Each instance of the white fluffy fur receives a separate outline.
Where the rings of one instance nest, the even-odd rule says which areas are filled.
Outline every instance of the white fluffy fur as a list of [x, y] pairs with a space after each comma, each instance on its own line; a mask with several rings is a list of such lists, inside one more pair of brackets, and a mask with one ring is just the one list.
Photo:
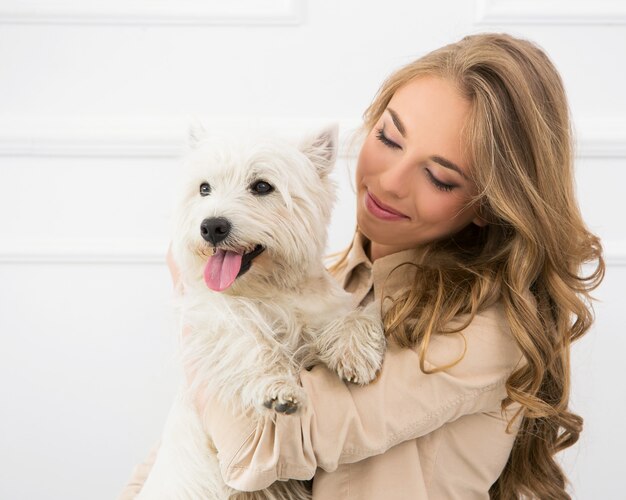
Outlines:
[[[181, 389], [168, 418], [157, 460], [138, 499], [303, 499], [311, 497], [304, 484], [297, 481], [277, 482], [258, 492], [239, 493], [224, 484], [211, 442], [191, 401], [202, 386], [239, 412], [254, 408], [258, 417], [271, 416], [285, 404], [298, 411], [306, 405], [306, 395], [297, 380], [301, 367], [323, 362], [345, 379], [361, 384], [369, 383], [381, 366], [385, 342], [377, 306], [354, 310], [351, 297], [338, 286], [325, 270], [322, 258], [326, 242], [326, 231], [334, 198], [334, 187], [328, 176], [336, 159], [337, 129], [333, 126], [298, 145], [271, 137], [242, 136], [232, 141], [209, 134], [196, 124], [191, 131], [173, 237], [173, 255], [180, 269], [184, 291], [178, 303], [181, 324], [190, 325], [190, 334], [182, 339], [182, 364], [196, 374], [192, 383]], [[219, 294], [207, 288], [202, 274], [212, 247], [200, 236], [200, 223], [207, 217], [225, 217], [232, 223], [232, 232], [218, 247], [250, 250], [260, 243], [266, 250], [254, 260], [249, 271], [236, 279], [232, 286]], [[250, 184], [263, 179], [276, 189], [263, 197], [251, 193]], [[198, 192], [202, 182], [211, 184], [211, 194], [203, 197]]]

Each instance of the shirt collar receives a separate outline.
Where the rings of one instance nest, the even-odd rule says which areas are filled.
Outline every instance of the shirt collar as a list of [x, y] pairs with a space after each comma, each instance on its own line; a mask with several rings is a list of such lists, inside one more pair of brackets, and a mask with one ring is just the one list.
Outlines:
[[369, 241], [361, 232], [357, 230], [347, 257], [347, 261], [344, 270], [344, 287], [354, 269], [361, 265], [368, 269], [371, 269], [372, 263], [366, 253], [366, 246], [369, 245]]
[[375, 300], [381, 300], [382, 296], [391, 297], [410, 286], [414, 278], [416, 269], [414, 264], [419, 262], [421, 253], [420, 249], [409, 249], [394, 253], [377, 259], [372, 263], [366, 253], [369, 241], [361, 232], [357, 230], [343, 270], [343, 277], [340, 281], [346, 289], [351, 280], [358, 280], [358, 286], [351, 285], [352, 291], [361, 291], [357, 295], [358, 302], [362, 301], [373, 287]]

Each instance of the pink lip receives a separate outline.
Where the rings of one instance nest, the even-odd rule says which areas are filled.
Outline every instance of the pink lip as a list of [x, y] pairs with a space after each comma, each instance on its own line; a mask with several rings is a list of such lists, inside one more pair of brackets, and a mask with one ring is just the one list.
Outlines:
[[375, 216], [381, 219], [388, 220], [404, 220], [409, 218], [408, 216], [392, 208], [385, 205], [377, 199], [367, 190], [365, 198], [365, 204], [369, 212]]

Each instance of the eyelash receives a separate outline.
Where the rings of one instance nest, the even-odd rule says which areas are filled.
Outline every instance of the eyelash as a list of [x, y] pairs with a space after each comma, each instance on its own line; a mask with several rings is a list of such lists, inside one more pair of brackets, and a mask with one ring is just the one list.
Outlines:
[[435, 178], [431, 172], [427, 169], [426, 170], [427, 174], [432, 184], [438, 189], [442, 191], [448, 192], [452, 191], [452, 190], [455, 186], [444, 183]]
[[[431, 172], [427, 168], [426, 170], [427, 174], [431, 183], [438, 189], [445, 192], [450, 192], [455, 186], [444, 183], [435, 178]], [[395, 149], [401, 149], [401, 146], [387, 138], [384, 133], [384, 127], [377, 129], [376, 138], [388, 147]]]
[[380, 127], [382, 128], [377, 129], [377, 133], [376, 137], [384, 144], [389, 147], [393, 149], [401, 149], [401, 147], [396, 143], [387, 138], [384, 133], [384, 127]]

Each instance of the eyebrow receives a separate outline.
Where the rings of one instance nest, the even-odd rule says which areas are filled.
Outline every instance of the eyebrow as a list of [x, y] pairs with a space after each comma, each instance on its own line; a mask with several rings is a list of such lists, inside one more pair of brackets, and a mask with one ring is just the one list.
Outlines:
[[406, 130], [404, 126], [397, 113], [392, 109], [388, 107], [387, 110], [390, 114], [395, 125], [398, 130], [403, 137], [406, 137]]
[[437, 163], [444, 167], [455, 171], [461, 175], [465, 180], [467, 177], [460, 167], [454, 163], [444, 158], [437, 155], [428, 157], [433, 161]]
[[[434, 155], [429, 157], [430, 160], [439, 164], [444, 167], [452, 170], [458, 173], [465, 179], [467, 179], [467, 177], [460, 167], [454, 163], [438, 155]], [[393, 122], [400, 133], [402, 137], [406, 138], [406, 129], [403, 123], [396, 112], [387, 106], [387, 110], [391, 116]]]

